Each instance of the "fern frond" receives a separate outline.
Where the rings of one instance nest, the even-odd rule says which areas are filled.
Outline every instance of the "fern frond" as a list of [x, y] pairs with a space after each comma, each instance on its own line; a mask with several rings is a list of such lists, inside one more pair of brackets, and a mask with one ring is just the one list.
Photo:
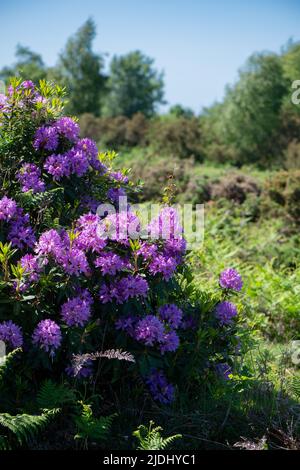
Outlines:
[[62, 384], [57, 384], [50, 380], [46, 380], [42, 385], [37, 395], [37, 403], [40, 409], [51, 409], [63, 407], [63, 405], [70, 404], [74, 402], [76, 398], [75, 396], [75, 392], [71, 389]]
[[183, 435], [178, 434], [164, 438], [161, 435], [162, 428], [159, 426], [154, 427], [154, 422], [150, 420], [149, 427], [147, 427], [144, 425], [140, 425], [137, 430], [132, 433], [138, 439], [139, 443], [137, 450], [164, 450], [177, 439], [181, 438]]
[[74, 439], [83, 439], [86, 443], [89, 439], [97, 441], [102, 441], [106, 439], [110, 430], [115, 414], [109, 416], [96, 418], [93, 415], [92, 409], [90, 405], [80, 402], [82, 406], [82, 412], [80, 416], [75, 419], [76, 424], [78, 429], [78, 433], [74, 437]]
[[293, 394], [294, 394], [297, 399], [300, 399], [300, 377], [296, 376], [294, 376], [291, 381], [290, 384], [290, 389]]
[[[0, 426], [4, 428], [10, 432], [15, 438], [20, 446], [26, 444], [36, 436], [49, 422], [59, 411], [57, 408], [52, 410], [48, 410], [43, 413], [44, 414], [38, 415], [21, 414], [13, 416], [7, 413], [0, 413]], [[7, 436], [1, 436], [2, 440], [2, 443], [6, 444]]]
[[0, 359], [2, 359], [0, 363], [0, 386], [3, 381], [4, 377], [9, 371], [12, 364], [12, 363], [19, 352], [23, 351], [22, 350], [21, 348], [18, 348], [8, 354], [3, 358]]

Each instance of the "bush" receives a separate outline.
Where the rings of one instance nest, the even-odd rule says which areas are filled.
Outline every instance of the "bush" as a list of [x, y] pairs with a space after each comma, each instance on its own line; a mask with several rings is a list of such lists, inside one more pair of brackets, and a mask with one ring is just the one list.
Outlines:
[[212, 185], [212, 198], [215, 199], [224, 198], [233, 202], [241, 204], [244, 202], [249, 194], [253, 194], [258, 196], [260, 193], [260, 189], [258, 186], [256, 181], [252, 177], [242, 174], [232, 174], [224, 176], [219, 182]]
[[193, 157], [198, 161], [203, 161], [203, 156], [201, 138], [201, 131], [199, 121], [197, 118], [190, 118], [180, 117], [178, 118], [165, 120], [161, 119], [154, 120], [149, 130], [149, 140], [154, 149], [158, 152], [162, 152], [178, 158], [188, 158]]
[[131, 119], [124, 116], [110, 117], [104, 117], [98, 118], [90, 114], [84, 114], [80, 117], [79, 121], [82, 136], [92, 138], [101, 143], [102, 146], [107, 147], [112, 147], [116, 149], [123, 147], [134, 147], [138, 145], [142, 146], [145, 144], [149, 123], [142, 113], [136, 113]]
[[[114, 408], [120, 401], [140, 403], [156, 401], [164, 406], [175, 399], [177, 387], [193, 392], [195, 374], [204, 373], [208, 380], [227, 379], [232, 369], [239, 341], [237, 334], [239, 318], [236, 306], [229, 301], [229, 296], [240, 290], [242, 283], [239, 275], [233, 270], [222, 274], [219, 287], [212, 296], [207, 296], [194, 285], [185, 262], [185, 243], [175, 209], [165, 206], [148, 228], [162, 227], [163, 222], [170, 221], [171, 235], [166, 239], [143, 240], [129, 237], [125, 228], [134, 226], [138, 236], [142, 227], [137, 215], [129, 208], [120, 210], [118, 196], [135, 191], [126, 175], [111, 169], [111, 154], [99, 154], [93, 140], [80, 138], [77, 120], [62, 116], [63, 92], [59, 87], [42, 82], [38, 88], [30, 81], [13, 80], [6, 96], [2, 96], [0, 150], [2, 159], [0, 205], [1, 236], [0, 253], [0, 340], [4, 341], [8, 351], [23, 347], [24, 353], [19, 355], [8, 381], [0, 383], [0, 412], [15, 412], [14, 401], [18, 398], [18, 409], [36, 411], [59, 404], [78, 416], [75, 421], [84, 445], [88, 446], [88, 439], [102, 439], [101, 424], [107, 422], [107, 433], [113, 417], [94, 416], [91, 406], [95, 404], [99, 414], [100, 400]], [[114, 202], [116, 213], [96, 213], [99, 201]], [[73, 394], [71, 389], [76, 389], [89, 403], [80, 402], [83, 412], [72, 401]]]
[[298, 169], [294, 171], [282, 171], [277, 173], [266, 182], [265, 189], [266, 195], [279, 206], [283, 207], [283, 213], [287, 215], [289, 220], [299, 225], [300, 221], [300, 172]]

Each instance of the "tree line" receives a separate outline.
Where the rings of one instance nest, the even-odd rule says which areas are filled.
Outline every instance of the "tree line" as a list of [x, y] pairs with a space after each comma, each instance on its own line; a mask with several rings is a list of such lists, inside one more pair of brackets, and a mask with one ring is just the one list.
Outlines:
[[300, 106], [292, 102], [293, 82], [300, 79], [300, 43], [289, 41], [279, 54], [268, 52], [254, 53], [239, 71], [236, 83], [227, 87], [223, 101], [214, 104], [196, 116], [193, 111], [178, 104], [170, 108], [167, 114], [159, 116], [159, 106], [164, 103], [164, 74], [155, 68], [154, 60], [137, 50], [121, 56], [113, 56], [106, 73], [105, 55], [93, 51], [93, 43], [96, 33], [96, 24], [89, 18], [74, 35], [69, 38], [54, 67], [47, 67], [40, 55], [21, 45], [17, 45], [15, 65], [0, 69], [0, 79], [7, 81], [10, 76], [21, 75], [34, 81], [45, 78], [56, 81], [65, 86], [69, 95], [67, 113], [83, 116], [83, 128], [96, 137], [102, 136], [105, 143], [118, 147], [159, 145], [159, 150], [184, 158], [192, 156], [199, 160], [212, 160], [220, 163], [229, 162], [239, 166], [250, 163], [266, 166], [300, 167]]

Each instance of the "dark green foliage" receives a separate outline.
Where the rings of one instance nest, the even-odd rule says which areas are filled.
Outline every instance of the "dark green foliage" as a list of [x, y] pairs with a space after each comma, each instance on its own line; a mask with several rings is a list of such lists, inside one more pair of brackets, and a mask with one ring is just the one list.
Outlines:
[[164, 86], [162, 73], [159, 73], [153, 68], [154, 60], [148, 57], [139, 51], [135, 51], [123, 56], [114, 56], [111, 62], [109, 77], [107, 84], [108, 92], [104, 107], [104, 113], [109, 116], [121, 116], [132, 117], [135, 113], [140, 112], [149, 117], [155, 113], [159, 104], [163, 103]]
[[83, 445], [86, 449], [89, 441], [105, 441], [108, 437], [112, 423], [116, 415], [114, 414], [109, 416], [96, 418], [94, 417], [91, 406], [80, 401], [82, 407], [82, 411], [80, 416], [76, 417], [75, 421], [77, 428], [77, 433], [74, 437], [75, 440], [81, 440], [83, 443]]
[[148, 427], [144, 425], [140, 425], [137, 430], [133, 432], [133, 436], [137, 438], [139, 444], [137, 448], [139, 450], [164, 450], [168, 447], [173, 444], [176, 439], [180, 439], [182, 437], [181, 434], [178, 434], [164, 438], [161, 435], [162, 428], [159, 426], [155, 426], [155, 423], [151, 420]]
[[46, 411], [40, 415], [21, 414], [13, 416], [7, 413], [0, 413], [0, 429], [4, 427], [4, 431], [8, 432], [8, 436], [0, 436], [0, 448], [5, 449], [10, 449], [14, 441], [20, 446], [26, 445], [38, 435], [49, 423], [52, 418], [56, 416], [59, 411], [60, 410], [54, 409], [50, 411]]
[[62, 384], [56, 383], [50, 380], [46, 380], [42, 385], [37, 395], [37, 404], [40, 409], [52, 409], [59, 408], [75, 403], [75, 392], [66, 385]]
[[60, 55], [57, 65], [50, 73], [50, 78], [54, 78], [66, 86], [69, 96], [69, 101], [67, 107], [67, 111], [72, 114], [93, 113], [97, 115], [100, 113], [101, 101], [105, 93], [105, 83], [106, 79], [102, 71], [104, 65], [103, 56], [92, 51], [92, 44], [96, 34], [96, 25], [92, 19], [88, 19], [68, 41], [64, 49]]

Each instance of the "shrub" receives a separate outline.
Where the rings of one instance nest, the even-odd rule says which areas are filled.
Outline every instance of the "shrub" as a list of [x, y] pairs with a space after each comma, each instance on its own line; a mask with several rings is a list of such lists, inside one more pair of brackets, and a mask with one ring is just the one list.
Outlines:
[[[15, 372], [1, 388], [0, 411], [14, 411], [13, 397], [18, 397], [18, 408], [39, 408], [38, 404], [47, 405], [47, 390], [62, 390], [60, 382], [75, 387], [91, 400], [95, 400], [95, 391], [103, 397], [116, 397], [117, 402], [133, 397], [136, 403], [144, 399], [143, 393], [165, 406], [176, 398], [176, 387], [193, 388], [193, 376], [201, 371], [215, 381], [218, 374], [228, 380], [239, 342], [237, 331], [239, 315], [235, 306], [229, 303], [229, 296], [242, 288], [239, 276], [234, 270], [222, 274], [222, 286], [210, 298], [194, 286], [185, 262], [186, 247], [176, 209], [165, 206], [147, 228], [157, 234], [155, 240], [129, 238], [126, 228], [134, 226], [138, 235], [141, 230], [141, 222], [130, 206], [120, 207], [118, 196], [132, 193], [134, 188], [126, 175], [111, 168], [112, 154], [98, 154], [97, 147], [90, 138], [79, 139], [80, 128], [76, 120], [62, 116], [63, 92], [59, 87], [42, 82], [38, 88], [31, 82], [14, 79], [6, 96], [2, 96], [0, 113], [1, 129], [0, 152], [2, 160], [0, 171], [1, 184], [0, 203], [1, 238], [0, 253], [1, 278], [0, 339], [5, 342], [8, 351], [23, 347], [24, 351], [14, 366]], [[97, 432], [105, 420], [93, 415], [90, 403], [84, 401], [85, 415]], [[102, 214], [96, 211], [99, 201], [114, 204], [115, 212]], [[171, 233], [168, 239], [161, 238], [162, 223], [170, 223]], [[72, 395], [67, 388], [61, 403], [66, 405]], [[85, 430], [82, 435], [86, 445], [90, 436]], [[80, 432], [83, 416], [75, 421]], [[57, 399], [49, 399], [50, 407], [58, 403]]]
[[82, 136], [92, 138], [101, 143], [102, 146], [107, 147], [112, 147], [116, 149], [123, 147], [134, 147], [138, 145], [143, 146], [146, 142], [146, 137], [149, 125], [149, 122], [142, 113], [136, 113], [130, 119], [124, 116], [108, 117], [104, 117], [98, 118], [90, 114], [84, 114], [80, 117], [79, 121]]
[[277, 173], [266, 182], [265, 189], [267, 196], [280, 207], [280, 206], [284, 209], [284, 213], [287, 213], [289, 220], [297, 224], [300, 223], [300, 170], [295, 170], [293, 171], [282, 171]]
[[224, 198], [237, 203], [242, 204], [246, 199], [248, 194], [253, 194], [258, 196], [260, 193], [260, 189], [257, 184], [257, 183], [252, 177], [242, 174], [232, 174], [222, 177], [218, 183], [212, 185], [212, 198], [215, 199]]
[[165, 120], [161, 119], [154, 120], [149, 130], [149, 140], [154, 149], [158, 152], [163, 152], [177, 158], [188, 158], [193, 157], [199, 161], [203, 161], [203, 156], [201, 138], [201, 131], [199, 121], [197, 118], [189, 118], [182, 117], [178, 118]]

